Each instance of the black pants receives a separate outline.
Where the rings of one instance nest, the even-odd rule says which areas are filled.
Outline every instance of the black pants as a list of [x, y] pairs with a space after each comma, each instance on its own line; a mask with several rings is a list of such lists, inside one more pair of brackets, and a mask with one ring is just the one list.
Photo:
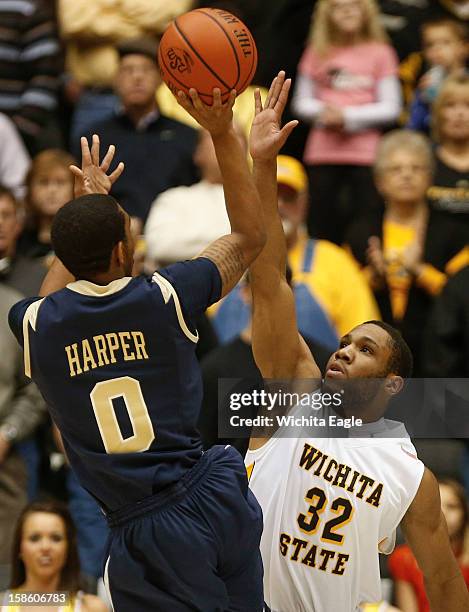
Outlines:
[[338, 244], [343, 244], [348, 226], [359, 216], [378, 210], [382, 205], [374, 184], [371, 166], [322, 164], [308, 167], [310, 194], [310, 205], [307, 222], [309, 234], [315, 238], [326, 239]]

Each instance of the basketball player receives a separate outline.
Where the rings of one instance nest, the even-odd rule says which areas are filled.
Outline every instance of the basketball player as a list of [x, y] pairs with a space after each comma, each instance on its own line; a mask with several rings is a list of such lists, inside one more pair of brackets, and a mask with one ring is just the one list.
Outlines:
[[[122, 164], [107, 177], [114, 151], [111, 147], [100, 165], [98, 136], [94, 136], [90, 152], [86, 139], [82, 139], [82, 169], [74, 167], [77, 197], [57, 212], [52, 229], [52, 243], [57, 257], [41, 287], [40, 297], [21, 301], [10, 312], [10, 325], [24, 349], [25, 370], [36, 382], [60, 431], [68, 457], [82, 485], [100, 502], [112, 528], [104, 574], [114, 609], [119, 612], [151, 611], [172, 612], [259, 611], [263, 609], [262, 566], [259, 549], [262, 521], [259, 505], [249, 490], [242, 456], [230, 447], [215, 447], [204, 455], [196, 427], [203, 388], [194, 349], [199, 337], [192, 320], [231, 289], [263, 247], [265, 236], [259, 199], [242, 147], [231, 123], [235, 91], [226, 104], [222, 104], [220, 90], [214, 90], [214, 105], [204, 106], [194, 89], [189, 97], [181, 94], [180, 102], [212, 137], [221, 170], [232, 232], [209, 245], [196, 259], [172, 265], [148, 278], [131, 278], [134, 248], [129, 217], [108, 193], [123, 169]], [[272, 132], [271, 140], [285, 140], [288, 134]]]
[[[376, 602], [381, 598], [378, 551], [392, 552], [396, 527], [400, 524], [424, 574], [428, 596], [433, 612], [467, 612], [469, 608], [468, 592], [451, 550], [435, 477], [418, 459], [403, 426], [382, 419], [388, 400], [402, 389], [404, 378], [410, 375], [412, 358], [409, 349], [397, 331], [384, 323], [368, 322], [353, 329], [340, 341], [340, 348], [330, 357], [325, 377], [326, 384], [333, 389], [352, 379], [380, 379], [373, 387], [359, 413], [365, 422], [363, 428], [344, 438], [298, 438], [276, 437], [252, 439], [246, 459], [251, 488], [262, 506], [264, 521], [261, 549], [264, 565], [264, 598], [274, 612], [353, 612], [364, 602]], [[277, 206], [276, 151], [263, 142], [257, 131], [251, 135], [251, 154], [254, 160], [254, 176], [263, 207], [268, 240], [261, 254], [250, 267], [253, 302], [253, 352], [257, 364], [265, 379], [321, 379], [321, 373], [297, 330], [293, 293], [285, 280], [286, 246]], [[255, 125], [275, 115], [278, 129], [280, 124], [278, 93], [283, 84], [280, 77], [266, 100], [264, 110], [257, 94]]]

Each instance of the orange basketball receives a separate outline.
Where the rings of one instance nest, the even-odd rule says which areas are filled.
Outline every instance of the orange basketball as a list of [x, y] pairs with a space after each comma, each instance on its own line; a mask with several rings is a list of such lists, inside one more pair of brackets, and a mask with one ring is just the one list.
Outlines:
[[232, 89], [236, 90], [238, 94], [246, 89], [254, 76], [257, 66], [257, 51], [254, 39], [245, 24], [232, 14], [221, 9], [201, 8], [184, 14], [171, 23], [165, 32], [159, 45], [158, 60], [163, 80], [173, 92], [181, 90], [187, 93], [190, 88], [196, 88], [203, 103], [212, 104], [212, 88], [220, 88], [223, 102], [227, 100]]

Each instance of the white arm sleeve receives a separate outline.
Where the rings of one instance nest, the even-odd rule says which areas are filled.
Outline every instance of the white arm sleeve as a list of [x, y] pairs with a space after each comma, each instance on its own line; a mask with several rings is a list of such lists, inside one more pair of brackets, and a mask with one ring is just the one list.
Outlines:
[[0, 113], [0, 183], [12, 190], [17, 198], [22, 198], [25, 194], [25, 180], [30, 164], [30, 157], [16, 128], [12, 121], [5, 115]]
[[345, 120], [344, 127], [345, 131], [350, 132], [355, 132], [388, 124], [393, 122], [399, 117], [402, 105], [400, 84], [397, 76], [390, 75], [380, 80], [377, 85], [377, 101], [373, 103], [356, 106], [348, 106], [344, 108], [344, 116]]
[[315, 85], [314, 80], [307, 76], [298, 73], [297, 75], [293, 98], [292, 99], [292, 109], [299, 119], [305, 122], [312, 123], [318, 116], [324, 108], [324, 103], [314, 97], [315, 95]]

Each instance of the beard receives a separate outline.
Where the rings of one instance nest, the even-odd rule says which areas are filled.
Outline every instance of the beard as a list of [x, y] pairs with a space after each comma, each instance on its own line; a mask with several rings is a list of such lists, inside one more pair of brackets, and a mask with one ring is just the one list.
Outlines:
[[349, 379], [334, 379], [336, 380], [325, 379], [323, 386], [323, 393], [340, 393], [342, 398], [341, 404], [337, 412], [344, 415], [360, 418], [363, 413], [365, 413], [374, 402], [380, 393], [385, 382], [385, 377], [381, 374], [377, 374], [372, 377], [365, 377]]

